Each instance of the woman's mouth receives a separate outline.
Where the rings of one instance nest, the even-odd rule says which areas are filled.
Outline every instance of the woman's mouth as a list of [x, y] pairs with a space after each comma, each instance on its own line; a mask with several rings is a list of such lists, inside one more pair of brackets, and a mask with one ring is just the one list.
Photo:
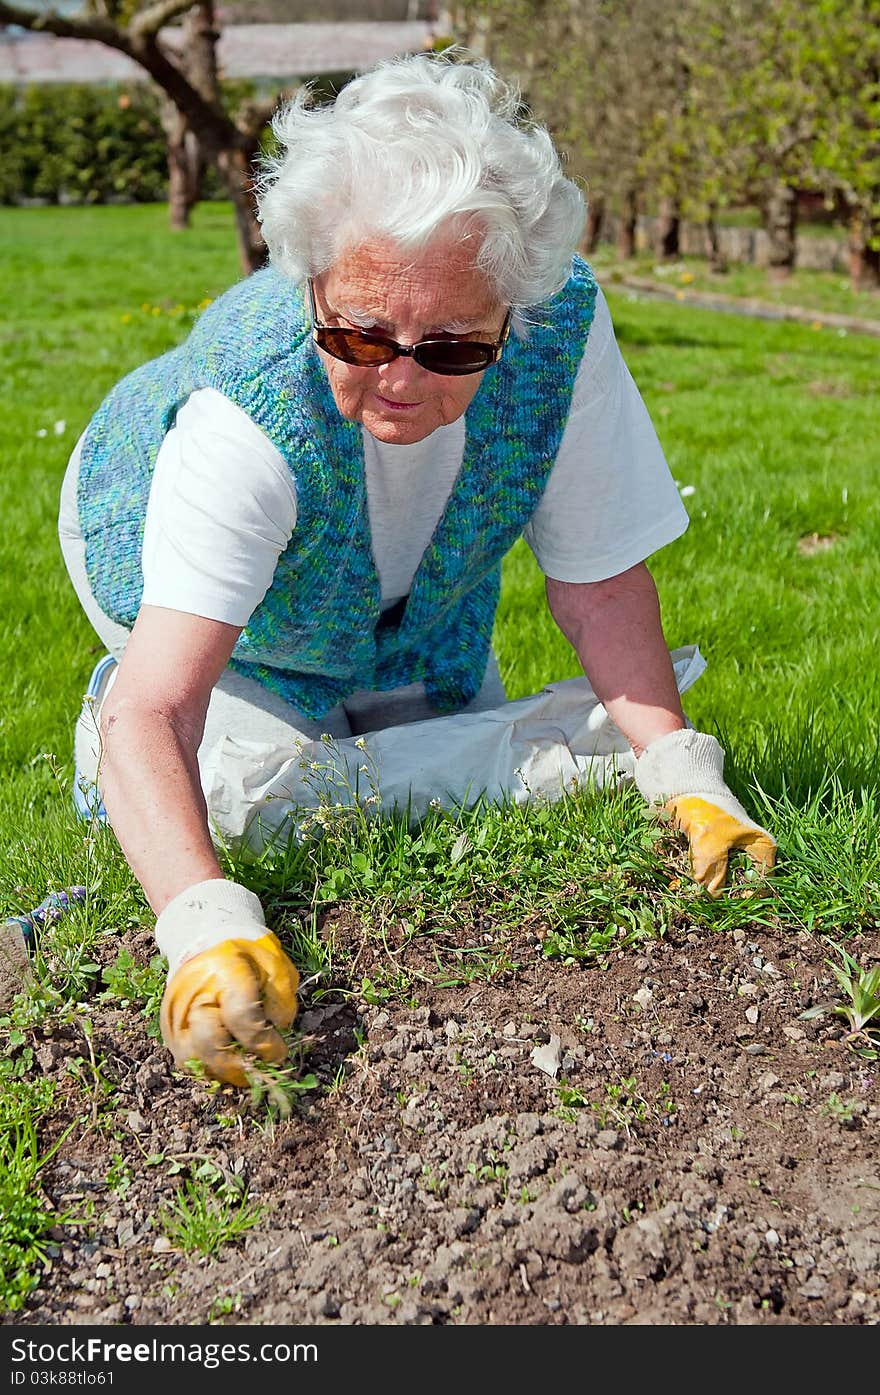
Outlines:
[[376, 395], [378, 401], [384, 409], [397, 412], [403, 412], [412, 410], [422, 405], [420, 402], [405, 402], [389, 399], [378, 393]]

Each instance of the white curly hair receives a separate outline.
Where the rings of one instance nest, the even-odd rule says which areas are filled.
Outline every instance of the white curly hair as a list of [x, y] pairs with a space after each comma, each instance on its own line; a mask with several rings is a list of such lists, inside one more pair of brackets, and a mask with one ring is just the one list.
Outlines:
[[379, 236], [409, 251], [423, 247], [444, 230], [480, 238], [477, 265], [503, 302], [521, 310], [539, 303], [563, 287], [584, 225], [585, 203], [579, 187], [565, 176], [548, 131], [528, 118], [517, 91], [480, 58], [462, 61], [455, 49], [440, 55], [417, 55], [383, 62], [349, 82], [329, 105], [314, 106], [307, 88], [278, 112], [272, 126], [280, 149], [265, 162], [258, 184], [259, 217], [272, 264], [296, 282], [326, 270], [341, 253]]

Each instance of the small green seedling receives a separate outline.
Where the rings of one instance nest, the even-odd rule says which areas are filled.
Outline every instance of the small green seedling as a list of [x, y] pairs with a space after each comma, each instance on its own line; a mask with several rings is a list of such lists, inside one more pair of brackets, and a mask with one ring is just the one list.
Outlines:
[[831, 969], [849, 1001], [836, 1005], [832, 1011], [848, 1022], [850, 1030], [845, 1039], [848, 1046], [866, 1059], [877, 1059], [880, 1054], [880, 963], [869, 969], [862, 969], [841, 945], [831, 942], [843, 961], [841, 967], [829, 959], [825, 961]]

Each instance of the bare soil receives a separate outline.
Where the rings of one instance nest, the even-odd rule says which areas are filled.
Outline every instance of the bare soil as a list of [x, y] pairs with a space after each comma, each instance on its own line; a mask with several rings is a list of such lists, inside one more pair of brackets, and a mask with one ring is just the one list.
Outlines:
[[[852, 1052], [840, 1017], [799, 1018], [806, 1007], [838, 995], [822, 941], [806, 933], [786, 941], [766, 932], [680, 933], [590, 964], [549, 961], [542, 952], [542, 925], [526, 926], [504, 944], [511, 966], [491, 981], [443, 988], [418, 981], [418, 1002], [365, 1005], [353, 992], [379, 951], [351, 916], [337, 909], [324, 920], [342, 965], [337, 991], [312, 1001], [306, 988], [300, 1023], [304, 1070], [316, 1073], [321, 1087], [302, 1095], [289, 1118], [272, 1120], [263, 1103], [174, 1074], [169, 1055], [147, 1032], [142, 1016], [99, 1001], [90, 1004], [95, 1052], [117, 1092], [108, 1097], [96, 1086], [86, 1112], [44, 1173], [44, 1188], [58, 1210], [93, 1208], [92, 1224], [57, 1226], [42, 1284], [8, 1323], [29, 1324], [630, 1324], [876, 1324], [880, 1318], [880, 1204], [878, 1064]], [[261, 1223], [210, 1257], [174, 1249], [156, 1224], [160, 1207], [207, 1160], [243, 1182], [265, 1209]], [[56, 1081], [74, 1117], [89, 1098], [67, 1067], [84, 1049], [82, 1036], [71, 1026], [35, 1033], [35, 1068]], [[436, 941], [427, 935], [396, 946], [391, 935], [385, 949], [412, 975], [437, 978]], [[126, 944], [142, 963], [154, 952], [148, 931], [131, 931]], [[459, 931], [461, 948], [491, 938], [491, 927], [476, 923]], [[858, 941], [862, 964], [880, 956], [880, 935]]]

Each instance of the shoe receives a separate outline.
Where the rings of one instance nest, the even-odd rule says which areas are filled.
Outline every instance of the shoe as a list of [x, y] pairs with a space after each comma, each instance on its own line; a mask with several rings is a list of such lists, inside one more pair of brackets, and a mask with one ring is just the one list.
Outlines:
[[82, 818], [107, 823], [107, 814], [96, 783], [99, 757], [98, 715], [102, 703], [115, 677], [118, 665], [112, 655], [107, 654], [96, 664], [83, 698], [81, 714], [77, 721], [75, 737], [75, 772], [73, 788], [73, 800], [76, 811]]

